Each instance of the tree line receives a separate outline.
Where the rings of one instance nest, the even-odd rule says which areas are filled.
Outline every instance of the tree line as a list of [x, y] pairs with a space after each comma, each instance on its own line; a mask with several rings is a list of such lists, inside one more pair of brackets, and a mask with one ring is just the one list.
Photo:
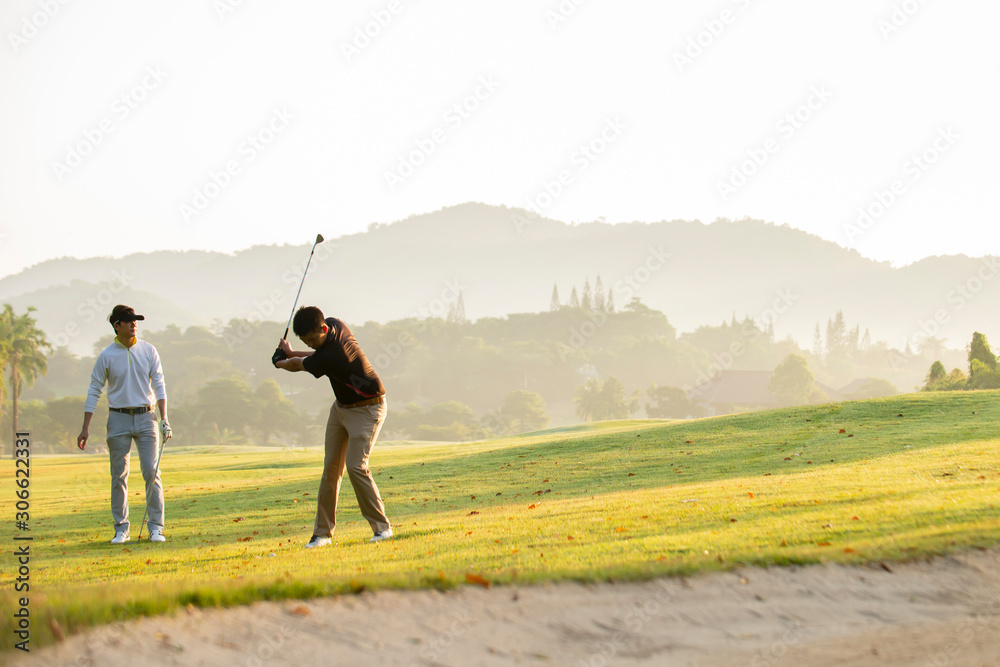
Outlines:
[[[678, 334], [666, 315], [634, 299], [618, 310], [605, 299], [602, 306], [590, 290], [590, 308], [559, 303], [548, 311], [466, 320], [463, 300], [445, 317], [408, 318], [385, 323], [367, 322], [350, 326], [387, 387], [390, 410], [384, 429], [385, 438], [460, 440], [519, 432], [579, 421], [641, 416], [658, 417], [698, 416], [700, 408], [687, 391], [726, 370], [781, 370], [772, 391], [788, 403], [809, 401], [815, 377], [837, 388], [859, 378], [869, 383], [869, 396], [928, 385], [924, 369], [937, 358], [953, 366], [962, 352], [943, 349], [940, 341], [929, 338], [919, 350], [894, 348], [884, 341], [873, 342], [839, 312], [830, 319], [820, 350], [803, 350], [792, 340], [775, 338], [773, 323], [738, 317]], [[235, 319], [205, 327], [150, 326], [139, 334], [157, 347], [164, 365], [176, 444], [319, 444], [332, 397], [328, 383], [304, 373], [277, 373], [268, 359], [286, 324]], [[12, 330], [22, 331], [16, 337], [34, 341], [2, 356], [8, 381], [16, 359], [18, 384], [25, 396], [18, 409], [44, 443], [61, 452], [70, 449], [82, 418], [83, 403], [95, 357], [114, 337], [109, 326], [107, 338], [94, 343], [92, 355], [77, 357], [64, 347], [51, 349], [41, 331], [32, 332], [30, 313], [18, 316], [8, 306], [4, 311], [4, 350], [11, 350]], [[974, 388], [987, 386], [997, 360], [977, 351], [978, 364], [970, 368]], [[5, 434], [11, 425], [11, 391], [0, 402]], [[973, 347], [990, 349], [984, 338]], [[940, 381], [940, 372], [933, 370], [934, 386]]]

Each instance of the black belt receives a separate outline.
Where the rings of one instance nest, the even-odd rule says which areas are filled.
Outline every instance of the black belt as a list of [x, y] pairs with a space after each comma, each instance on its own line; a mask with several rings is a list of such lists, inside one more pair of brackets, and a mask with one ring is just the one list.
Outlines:
[[384, 394], [373, 398], [364, 400], [349, 404], [342, 404], [342, 407], [349, 408], [363, 407], [378, 404], [385, 402]]
[[153, 408], [150, 406], [141, 406], [143, 407], [127, 408], [119, 408], [109, 407], [110, 411], [132, 415], [143, 414], [152, 410]]

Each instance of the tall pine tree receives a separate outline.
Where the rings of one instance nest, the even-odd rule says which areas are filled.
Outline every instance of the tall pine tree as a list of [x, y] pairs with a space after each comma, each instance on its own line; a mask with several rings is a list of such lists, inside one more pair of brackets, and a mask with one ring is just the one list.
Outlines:
[[812, 353], [817, 359], [821, 359], [823, 354], [823, 342], [819, 323], [817, 322], [815, 327], [813, 339]]
[[602, 282], [600, 277], [598, 274], [594, 288], [594, 311], [597, 312], [603, 313], [607, 312]]
[[557, 311], [561, 307], [559, 299], [558, 289], [556, 284], [554, 284], [550, 302], [550, 311]]

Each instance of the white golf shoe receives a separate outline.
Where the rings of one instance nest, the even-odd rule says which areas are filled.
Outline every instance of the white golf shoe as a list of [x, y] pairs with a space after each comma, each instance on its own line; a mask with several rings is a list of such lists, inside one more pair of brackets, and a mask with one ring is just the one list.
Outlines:
[[129, 541], [130, 537], [127, 531], [118, 531], [115, 536], [111, 541], [112, 544], [122, 544]]
[[330, 537], [318, 536], [314, 535], [308, 543], [303, 547], [308, 549], [326, 546], [330, 545], [332, 541]]
[[166, 538], [165, 537], [160, 529], [151, 529], [149, 535], [149, 542], [165, 542]]
[[390, 539], [394, 536], [391, 528], [390, 528], [382, 532], [374, 534], [374, 536], [368, 541], [371, 543], [379, 542], [380, 541]]

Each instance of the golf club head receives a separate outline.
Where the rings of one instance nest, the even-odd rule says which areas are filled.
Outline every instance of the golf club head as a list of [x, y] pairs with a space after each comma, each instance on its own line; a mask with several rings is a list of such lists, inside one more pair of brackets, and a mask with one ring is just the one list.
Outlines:
[[321, 234], [317, 234], [315, 243], [318, 244], [323, 242], [324, 240], [323, 236]]

